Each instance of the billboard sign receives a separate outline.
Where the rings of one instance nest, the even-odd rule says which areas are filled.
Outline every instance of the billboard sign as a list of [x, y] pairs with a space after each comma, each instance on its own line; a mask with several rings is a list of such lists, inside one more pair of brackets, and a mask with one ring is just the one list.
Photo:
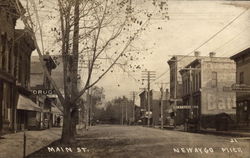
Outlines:
[[213, 90], [203, 90], [202, 93], [202, 101], [201, 110], [201, 114], [217, 114], [221, 113], [234, 114], [236, 113], [235, 106], [236, 108], [236, 96], [235, 92], [228, 92], [222, 91], [224, 92], [220, 92]]

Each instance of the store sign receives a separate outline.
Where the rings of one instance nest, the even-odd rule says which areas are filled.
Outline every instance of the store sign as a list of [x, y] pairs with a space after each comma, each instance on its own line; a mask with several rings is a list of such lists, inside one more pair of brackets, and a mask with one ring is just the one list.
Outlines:
[[35, 89], [37, 90], [32, 90], [32, 93], [35, 95], [51, 95], [56, 94], [55, 90], [53, 89]]
[[184, 105], [182, 106], [176, 106], [176, 109], [190, 109], [194, 108], [192, 109], [196, 108], [197, 110], [198, 106], [193, 106], [193, 107], [190, 105]]
[[223, 91], [230, 91], [241, 92], [250, 93], [250, 86], [245, 84], [234, 84], [230, 87], [223, 87]]
[[237, 91], [250, 91], [250, 86], [245, 84], [234, 84], [231, 86], [232, 90]]

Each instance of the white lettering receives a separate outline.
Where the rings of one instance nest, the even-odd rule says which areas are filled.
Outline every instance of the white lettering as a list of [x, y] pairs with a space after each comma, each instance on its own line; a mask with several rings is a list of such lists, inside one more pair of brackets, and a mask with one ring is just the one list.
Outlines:
[[52, 147], [47, 147], [49, 153], [50, 152], [55, 152], [54, 148]]
[[180, 153], [180, 150], [177, 148], [173, 148], [174, 152]]

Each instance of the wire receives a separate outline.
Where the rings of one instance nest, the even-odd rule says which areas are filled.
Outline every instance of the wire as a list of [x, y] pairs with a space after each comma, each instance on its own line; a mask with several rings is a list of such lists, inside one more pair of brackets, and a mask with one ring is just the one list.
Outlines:
[[190, 52], [186, 55], [179, 59], [177, 62], [182, 60], [184, 58], [188, 56], [193, 53], [193, 52], [197, 50], [213, 39], [215, 37], [229, 26], [242, 15], [248, 11], [248, 9], [247, 9], [242, 12], [232, 20], [226, 25], [221, 29], [213, 35], [207, 40], [204, 42], [199, 46], [197, 48]]
[[[188, 53], [181, 58], [176, 62], [178, 62], [185, 58], [186, 57], [187, 57], [195, 51], [197, 50], [206, 44], [214, 38], [220, 33], [233, 23], [233, 22], [243, 15], [245, 13], [248, 11], [248, 7], [247, 9], [243, 11], [237, 16], [226, 25], [221, 29], [209, 38], [209, 39], [202, 43], [202, 44], [192, 51]], [[158, 77], [152, 82], [154, 82], [160, 78], [164, 75], [169, 72], [170, 69], [168, 69], [168, 70], [164, 72]]]

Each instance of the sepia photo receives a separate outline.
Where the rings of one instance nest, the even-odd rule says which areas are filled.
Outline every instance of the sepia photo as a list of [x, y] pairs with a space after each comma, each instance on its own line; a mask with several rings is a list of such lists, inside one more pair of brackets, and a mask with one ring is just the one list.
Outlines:
[[250, 158], [250, 10], [250, 1], [234, 0], [0, 0], [0, 158], [186, 158]]

